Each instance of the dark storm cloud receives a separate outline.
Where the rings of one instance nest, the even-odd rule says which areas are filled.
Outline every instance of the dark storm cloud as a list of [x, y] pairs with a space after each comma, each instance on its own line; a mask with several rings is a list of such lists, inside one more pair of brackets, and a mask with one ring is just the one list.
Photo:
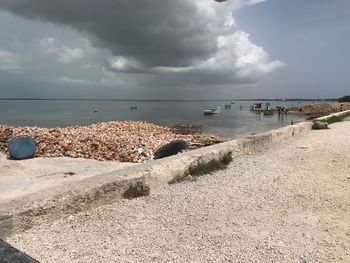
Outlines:
[[283, 66], [281, 61], [270, 61], [268, 56], [263, 49], [250, 42], [249, 35], [238, 30], [230, 12], [244, 5], [257, 3], [264, 0], [233, 0], [223, 3], [218, 3], [212, 0], [178, 0], [174, 1], [154, 0], [131, 1], [123, 0], [65, 0], [55, 1], [33, 0], [1, 0], [0, 8], [20, 16], [35, 20], [46, 21], [69, 26], [83, 33], [95, 47], [109, 50], [112, 55], [105, 66], [108, 70], [113, 72], [138, 74], [143, 73], [151, 75], [154, 83], [183, 84], [209, 85], [220, 84], [251, 83], [261, 76]]
[[195, 60], [206, 58], [216, 51], [216, 40], [211, 31], [207, 26], [208, 22], [205, 16], [198, 13], [198, 9], [193, 1], [181, 0], [174, 1], [154, 0], [133, 1], [113, 0], [100, 1], [96, 0], [68, 0], [52, 1], [30, 0], [4, 0], [0, 2], [0, 7], [18, 15], [33, 19], [39, 19], [72, 26], [82, 32], [90, 34], [93, 44], [98, 47], [110, 49], [114, 55], [120, 55], [128, 57], [134, 57], [141, 61], [145, 66], [184, 66], [189, 65]]

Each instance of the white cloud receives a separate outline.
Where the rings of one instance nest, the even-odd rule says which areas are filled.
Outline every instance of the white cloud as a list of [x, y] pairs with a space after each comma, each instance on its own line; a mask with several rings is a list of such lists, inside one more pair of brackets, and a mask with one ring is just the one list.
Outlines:
[[44, 38], [39, 41], [39, 45], [43, 48], [43, 53], [48, 54], [53, 54], [57, 56], [56, 60], [58, 63], [65, 64], [71, 63], [84, 57], [84, 52], [82, 49], [78, 48], [71, 48], [67, 46], [58, 44], [56, 39], [52, 37], [48, 37]]
[[59, 78], [58, 81], [64, 84], [72, 85], [77, 86], [84, 86], [93, 84], [94, 82], [87, 80], [78, 79], [66, 77], [67, 76], [63, 76]]
[[[205, 9], [208, 16], [213, 16], [213, 18], [219, 18], [222, 29], [215, 29], [221, 33], [216, 36], [216, 43], [217, 47], [216, 52], [204, 60], [199, 60], [186, 67], [182, 66], [167, 66], [145, 67], [141, 62], [135, 59], [118, 56], [109, 60], [109, 69], [118, 72], [137, 72], [153, 74], [182, 74], [193, 75], [192, 80], [197, 83], [206, 84], [197, 78], [211, 79], [207, 84], [215, 84], [215, 79], [222, 84], [226, 84], [244, 81], [253, 82], [260, 76], [286, 66], [286, 63], [278, 60], [270, 60], [269, 55], [265, 52], [263, 48], [251, 42], [249, 38], [249, 34], [238, 29], [232, 14], [222, 9], [216, 9], [212, 3], [204, 2], [198, 2], [198, 6]], [[263, 1], [255, 0], [257, 1], [240, 2], [238, 1], [231, 5], [230, 11], [240, 7], [244, 4], [253, 4]], [[214, 28], [215, 24], [209, 27]], [[184, 80], [188, 81], [188, 77]]]
[[131, 72], [144, 71], [146, 70], [142, 64], [142, 63], [136, 60], [131, 58], [127, 58], [122, 56], [116, 56], [109, 58], [109, 66], [111, 70], [122, 72]]
[[25, 56], [7, 51], [5, 50], [0, 50], [0, 70], [2, 70], [15, 73], [21, 72], [22, 68], [23, 70], [24, 64], [30, 59], [26, 56]]

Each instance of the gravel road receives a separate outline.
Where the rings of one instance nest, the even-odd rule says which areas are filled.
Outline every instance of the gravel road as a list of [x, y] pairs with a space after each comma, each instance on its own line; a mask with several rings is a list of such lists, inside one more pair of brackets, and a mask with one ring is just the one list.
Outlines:
[[264, 151], [235, 159], [226, 170], [201, 177], [198, 181], [179, 183], [154, 190], [149, 197], [121, 201], [62, 219], [51, 224], [41, 225], [21, 234], [11, 237], [7, 241], [42, 262], [215, 262], [350, 262], [350, 121], [331, 125], [331, 129], [314, 131], [278, 144], [272, 145]]

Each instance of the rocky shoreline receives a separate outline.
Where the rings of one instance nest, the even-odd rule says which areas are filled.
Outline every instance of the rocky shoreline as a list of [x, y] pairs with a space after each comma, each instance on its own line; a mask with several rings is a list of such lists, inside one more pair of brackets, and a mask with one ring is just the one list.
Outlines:
[[[37, 144], [37, 149], [35, 157], [65, 157], [95, 159], [103, 161], [108, 160], [137, 163], [151, 160], [155, 151], [172, 140], [181, 139], [188, 141], [191, 145], [190, 150], [223, 142], [228, 140], [227, 138], [206, 134], [194, 129], [185, 129], [182, 127], [175, 128], [163, 127], [150, 123], [138, 121], [113, 121], [111, 122], [103, 122], [86, 126], [73, 126], [61, 128], [19, 127], [4, 125], [0, 125], [0, 152], [8, 155], [7, 144], [12, 137], [23, 135], [27, 135], [33, 137]], [[344, 110], [350, 110], [350, 102], [343, 103], [317, 103], [292, 107], [288, 109], [288, 113], [295, 112], [299, 112], [308, 114], [310, 118], [314, 118], [327, 115]]]
[[105, 122], [84, 126], [74, 126], [62, 128], [17, 127], [5, 125], [0, 125], [0, 151], [8, 155], [7, 145], [8, 141], [15, 136], [26, 135], [33, 137], [37, 144], [37, 149], [35, 157], [65, 157], [94, 159], [103, 161], [108, 160], [112, 160], [124, 162], [132, 162], [136, 163], [151, 160], [154, 153], [158, 148], [171, 141], [177, 139], [182, 139], [188, 141], [191, 145], [190, 149], [194, 149], [226, 141], [227, 139], [216, 136], [198, 132], [184, 132], [178, 129], [159, 126], [151, 123], [136, 121], [116, 121], [114, 122]]
[[350, 110], [350, 102], [345, 102], [341, 103], [338, 102], [334, 103], [319, 103], [309, 104], [301, 106], [297, 106], [288, 108], [288, 112], [298, 112], [307, 113], [307, 114], [312, 116], [313, 117], [319, 117], [328, 115], [334, 113], [347, 110]]

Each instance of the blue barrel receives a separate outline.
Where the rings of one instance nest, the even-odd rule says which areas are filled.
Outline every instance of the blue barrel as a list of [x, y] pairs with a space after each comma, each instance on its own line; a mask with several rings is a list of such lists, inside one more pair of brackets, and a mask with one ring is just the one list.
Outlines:
[[33, 138], [32, 138], [28, 136], [18, 136], [11, 139], [8, 144], [8, 148], [10, 155], [10, 159], [21, 160], [31, 158], [33, 158], [36, 150], [36, 144]]

